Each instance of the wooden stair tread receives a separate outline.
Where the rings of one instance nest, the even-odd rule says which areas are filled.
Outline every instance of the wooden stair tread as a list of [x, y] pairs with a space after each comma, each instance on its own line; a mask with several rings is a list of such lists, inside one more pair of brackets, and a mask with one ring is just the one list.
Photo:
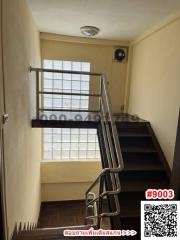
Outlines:
[[131, 138], [135, 137], [134, 138], [140, 137], [141, 138], [147, 138], [145, 137], [151, 138], [151, 135], [147, 133], [132, 132], [123, 132], [119, 131], [118, 134], [119, 137], [122, 138], [133, 137]]
[[121, 147], [122, 152], [125, 153], [156, 153], [157, 151], [157, 150], [153, 148], [143, 147]]
[[138, 170], [145, 171], [159, 171], [163, 170], [163, 166], [161, 164], [148, 161], [144, 161], [143, 163], [137, 165], [136, 161], [133, 162], [132, 160], [131, 162], [127, 163], [125, 161], [124, 166], [124, 171], [140, 171]]
[[121, 191], [119, 195], [120, 202], [123, 202], [121, 203], [126, 202], [124, 203], [132, 201], [136, 202], [140, 201], [145, 200], [145, 192], [143, 191], [136, 191], [136, 194], [133, 193], [135, 192], [132, 192], [128, 191], [130, 192], [125, 192]]
[[121, 203], [121, 211], [120, 216], [121, 218], [126, 217], [140, 217], [140, 202], [132, 205], [129, 201], [129, 204], [128, 202], [126, 203]]
[[121, 183], [122, 191], [125, 192], [129, 192], [144, 191], [144, 193], [147, 189], [151, 188], [156, 189], [162, 188], [163, 189], [168, 187], [169, 186], [169, 182], [166, 180], [164, 180], [160, 182], [155, 181], [151, 179], [144, 181], [127, 181], [123, 182], [121, 179]]

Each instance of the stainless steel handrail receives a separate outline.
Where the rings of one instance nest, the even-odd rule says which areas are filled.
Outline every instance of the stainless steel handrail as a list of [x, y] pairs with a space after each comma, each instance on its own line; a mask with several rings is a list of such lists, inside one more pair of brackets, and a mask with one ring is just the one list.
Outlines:
[[82, 71], [76, 71], [66, 70], [50, 69], [40, 68], [36, 68], [30, 67], [30, 72], [32, 71], [40, 73], [40, 72], [44, 72], [57, 73], [72, 74], [88, 75], [91, 76], [102, 76], [102, 74], [100, 73], [84, 72]]
[[[122, 170], [124, 166], [118, 139], [117, 131], [114, 120], [112, 114], [111, 106], [110, 105], [110, 101], [107, 89], [107, 83], [104, 75], [102, 75], [103, 81], [102, 80], [103, 86], [102, 90], [104, 91], [105, 97], [105, 102], [104, 104], [103, 93], [101, 96], [101, 122], [103, 135], [105, 144], [105, 148], [108, 161], [108, 165], [110, 166], [110, 174], [113, 190], [114, 191], [106, 191], [99, 195], [97, 198], [90, 201], [89, 202], [86, 200], [88, 206], [88, 204], [92, 204], [93, 202], [97, 201], [107, 195], [114, 195], [115, 205], [116, 205], [116, 209], [114, 212], [110, 213], [99, 213], [99, 218], [113, 216], [117, 216], [115, 215], [119, 214], [120, 210], [119, 202], [117, 194], [119, 194], [121, 190], [121, 188], [118, 173]], [[88, 195], [88, 191], [91, 191], [97, 183], [101, 180], [102, 176], [102, 175], [106, 175], [104, 171], [103, 174], [100, 174], [98, 179], [95, 180], [95, 181], [90, 187], [86, 193], [86, 198], [87, 200]], [[111, 136], [110, 135], [109, 122], [111, 126], [112, 135], [113, 135], [115, 149], [114, 149]], [[108, 111], [108, 117], [106, 114], [104, 109], [104, 105], [105, 103]], [[115, 155], [116, 153], [116, 157], [115, 159]], [[89, 217], [92, 218], [92, 216]], [[113, 171], [116, 170], [115, 172]]]
[[111, 103], [109, 93], [107, 89], [107, 82], [106, 77], [105, 75], [101, 76], [103, 77], [103, 81], [105, 94], [108, 110], [110, 119], [110, 121], [112, 128], [113, 135], [115, 146], [116, 153], [118, 158], [118, 169], [119, 167], [122, 171], [124, 167], [124, 164], [121, 151], [119, 142], [117, 130], [115, 122], [113, 118]]
[[75, 93], [61, 92], [55, 92], [43, 91], [39, 91], [39, 94], [50, 95], [64, 95], [69, 96], [67, 95], [74, 96], [84, 96], [95, 97], [99, 97], [102, 95], [98, 94], [89, 94], [91, 93], [87, 94], [83, 93], [84, 94], [80, 93]]
[[[97, 178], [91, 185], [88, 189], [85, 194], [86, 200], [86, 219], [93, 219], [99, 226], [102, 217], [110, 217], [118, 215], [120, 212], [120, 207], [118, 198], [121, 188], [119, 177], [119, 172], [123, 170], [124, 166], [123, 160], [120, 147], [117, 130], [113, 116], [107, 82], [105, 75], [100, 73], [85, 72], [79, 71], [59, 70], [38, 68], [34, 68], [30, 67], [30, 71], [36, 72], [36, 116], [39, 120], [39, 111], [67, 111], [72, 112], [94, 112], [99, 113], [101, 121], [101, 125], [104, 143], [105, 147], [105, 151], [108, 163], [108, 168], [104, 168]], [[58, 92], [40, 91], [40, 87], [39, 82], [40, 78], [39, 74], [43, 72], [73, 74], [95, 76], [99, 77], [100, 83], [100, 90], [98, 94], [92, 94], [70, 93]], [[99, 110], [68, 109], [58, 109], [40, 108], [39, 96], [44, 94], [59, 95], [74, 95], [95, 97], [99, 98]], [[102, 206], [103, 198], [109, 196], [114, 196], [115, 208], [112, 213], [106, 212], [102, 212]], [[105, 180], [106, 175], [109, 174], [110, 180], [112, 185], [112, 189], [108, 190], [104, 190]], [[100, 189], [99, 194], [97, 197], [90, 191], [100, 182]], [[87, 208], [96, 208], [97, 205], [97, 212], [92, 216], [87, 216]], [[93, 199], [89, 198], [93, 195]]]

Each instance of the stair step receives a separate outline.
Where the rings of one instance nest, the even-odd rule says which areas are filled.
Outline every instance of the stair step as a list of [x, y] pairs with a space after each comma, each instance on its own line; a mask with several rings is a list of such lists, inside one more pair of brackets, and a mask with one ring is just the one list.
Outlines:
[[116, 126], [119, 134], [122, 132], [123, 133], [141, 133], [148, 134], [148, 130], [147, 127], [146, 122], [116, 122]]
[[130, 192], [125, 192], [121, 191], [119, 195], [119, 198], [120, 202], [124, 203], [128, 202], [127, 203], [131, 202], [135, 203], [145, 200], [145, 192], [143, 191], [137, 191], [136, 193], [132, 192], [128, 191]]
[[144, 191], [144, 192], [148, 189], [164, 189], [169, 187], [169, 181], [167, 180], [160, 180], [160, 178], [158, 183], [156, 180], [157, 179], [146, 179], [146, 181], [142, 180], [138, 182], [139, 181], [125, 180], [121, 180], [121, 183], [122, 191], [127, 192], [131, 192]]
[[134, 229], [135, 231], [135, 228], [139, 228], [140, 226], [140, 217], [138, 216], [133, 216], [131, 217], [121, 217], [122, 227], [126, 229]]
[[125, 132], [119, 131], [118, 134], [119, 138], [128, 138], [126, 137], [131, 138], [138, 138], [136, 137], [141, 138], [151, 138], [151, 135], [149, 133], [145, 133], [133, 132]]
[[149, 148], [147, 147], [155, 149], [152, 139], [150, 138], [142, 137], [144, 138], [140, 137], [132, 137], [134, 138], [126, 137], [122, 138], [120, 137], [119, 139], [121, 147], [123, 148], [124, 147], [134, 147]]
[[121, 147], [122, 152], [125, 153], [157, 153], [157, 150], [153, 148], [147, 147]]
[[124, 162], [125, 170], [156, 170], [162, 170], [164, 169], [164, 165], [161, 162], [157, 153], [158, 152], [150, 152], [152, 153], [146, 152], [123, 152], [122, 154]]
[[121, 217], [120, 222], [121, 220], [121, 229], [126, 229], [124, 230], [128, 229], [137, 231], [137, 235], [133, 236], [135, 237], [130, 236], [128, 237], [122, 238], [123, 240], [126, 239], [137, 239], [139, 240], [140, 238], [140, 217], [136, 216], [132, 217]]
[[126, 160], [124, 163], [124, 170], [127, 171], [146, 171], [150, 170], [151, 171], [159, 171], [164, 169], [162, 165], [156, 162], [144, 161], [138, 161], [138, 163], [134, 161], [134, 162]]
[[152, 151], [154, 152], [124, 152], [122, 153], [125, 164], [127, 159], [128, 162], [128, 160], [133, 162], [137, 162], [137, 166], [138, 164], [139, 166], [138, 161], [143, 161], [152, 162], [150, 161], [157, 162], [159, 164], [161, 164], [161, 162], [158, 155], [157, 151]]
[[123, 191], [127, 192], [132, 191], [132, 192], [141, 191], [145, 191], [150, 188], [154, 188], [157, 189], [162, 188], [166, 188], [169, 186], [169, 182], [165, 172], [163, 171], [135, 171], [137, 172], [131, 171], [124, 171], [120, 173], [120, 179], [122, 190]]
[[[83, 225], [81, 226], [71, 226], [67, 227], [51, 228], [39, 228], [32, 230], [27, 230], [21, 231], [16, 240], [53, 240], [58, 239], [56, 240], [67, 239], [71, 239], [69, 238], [63, 236], [63, 231], [67, 229], [76, 230], [87, 230], [94, 226], [87, 225]], [[74, 239], [79, 239], [75, 237], [76, 238], [71, 238]]]
[[162, 181], [162, 179], [167, 179], [167, 178], [166, 174], [164, 170], [156, 171], [154, 171], [150, 169], [149, 170], [143, 171], [139, 170], [135, 171], [129, 170], [131, 171], [123, 171], [119, 173], [120, 179], [122, 181], [138, 181], [139, 183], [143, 181], [149, 180], [150, 179], [153, 183], [156, 179], [157, 182]]
[[139, 216], [135, 216], [133, 217], [121, 217], [120, 222], [121, 220], [121, 229], [126, 229], [124, 230], [128, 229], [137, 231], [137, 235], [133, 236], [127, 236], [120, 238], [123, 240], [129, 240], [131, 239], [136, 240], [140, 240], [140, 234], [141, 236], [140, 227], [140, 218]]
[[140, 215], [140, 202], [133, 202], [133, 205], [132, 202], [122, 202], [120, 201], [121, 210], [120, 215], [120, 217], [139, 217]]

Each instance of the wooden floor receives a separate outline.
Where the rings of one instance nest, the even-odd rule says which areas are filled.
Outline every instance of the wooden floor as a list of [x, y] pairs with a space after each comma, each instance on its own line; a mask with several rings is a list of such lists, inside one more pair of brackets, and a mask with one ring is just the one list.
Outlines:
[[[51, 202], [45, 202], [41, 204], [40, 216], [39, 217], [38, 224], [37, 228], [47, 228], [60, 227], [73, 226], [84, 225], [85, 223], [85, 201], [82, 201], [78, 200], [80, 201], [71, 201]], [[101, 228], [104, 229], [111, 229], [111, 226], [109, 218], [103, 218], [101, 222]], [[104, 203], [104, 207], [102, 208], [106, 211], [104, 212], [109, 212], [108, 208], [106, 203]]]
[[85, 209], [85, 202], [83, 201], [64, 201], [60, 202], [45, 202], [41, 204], [40, 217], [39, 215], [38, 226], [40, 228], [45, 228], [58, 227], [71, 226], [84, 225]]

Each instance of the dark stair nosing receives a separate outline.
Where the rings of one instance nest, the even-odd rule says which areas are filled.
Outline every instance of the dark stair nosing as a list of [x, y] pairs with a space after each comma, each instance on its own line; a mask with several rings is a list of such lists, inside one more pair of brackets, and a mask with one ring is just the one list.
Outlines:
[[98, 126], [98, 121], [83, 121], [69, 120], [65, 121], [59, 120], [39, 120], [36, 119], [32, 120], [31, 124], [33, 128], [97, 128]]
[[125, 163], [124, 171], [128, 172], [129, 171], [135, 172], [140, 171], [147, 171], [152, 172], [150, 171], [155, 171], [160, 172], [158, 171], [163, 171], [163, 169], [161, 165], [148, 165], [150, 166], [146, 165], [142, 165], [141, 167], [134, 166], [136, 165], [127, 164], [127, 166]]
[[130, 159], [126, 158], [125, 160], [124, 158], [124, 171], [139, 171], [137, 170], [142, 171], [163, 171], [164, 169], [163, 165], [157, 160], [159, 159], [153, 160], [155, 159], [145, 159], [147, 158], [141, 159]]
[[142, 138], [151, 138], [151, 135], [147, 133], [143, 133], [133, 132], [123, 132], [125, 133], [122, 132], [120, 133], [118, 133], [119, 138], [128, 138], [126, 137], [135, 138], [139, 137]]
[[121, 179], [121, 187], [123, 192], [137, 192], [137, 191], [139, 192], [144, 191], [144, 192], [148, 189], [164, 189], [169, 187], [169, 182], [166, 180], [165, 180], [162, 182], [161, 183], [157, 182], [148, 181], [139, 183], [130, 181], [128, 182], [123, 182]]
[[147, 149], [149, 148], [146, 148], [146, 149], [142, 147], [138, 147], [140, 148], [136, 147], [132, 148], [134, 147], [121, 147], [122, 153], [157, 153], [157, 150], [156, 150], [152, 148]]
[[165, 172], [163, 168], [157, 171], [153, 171], [155, 170], [149, 168], [149, 169], [141, 171], [143, 170], [139, 169], [136, 169], [136, 171], [132, 170], [124, 170], [119, 173], [120, 178], [121, 177], [130, 179], [129, 175], [131, 175], [133, 179], [142, 180], [145, 178], [146, 179], [151, 179], [152, 182], [156, 180], [160, 180], [161, 182], [162, 178], [166, 177], [166, 176]]

